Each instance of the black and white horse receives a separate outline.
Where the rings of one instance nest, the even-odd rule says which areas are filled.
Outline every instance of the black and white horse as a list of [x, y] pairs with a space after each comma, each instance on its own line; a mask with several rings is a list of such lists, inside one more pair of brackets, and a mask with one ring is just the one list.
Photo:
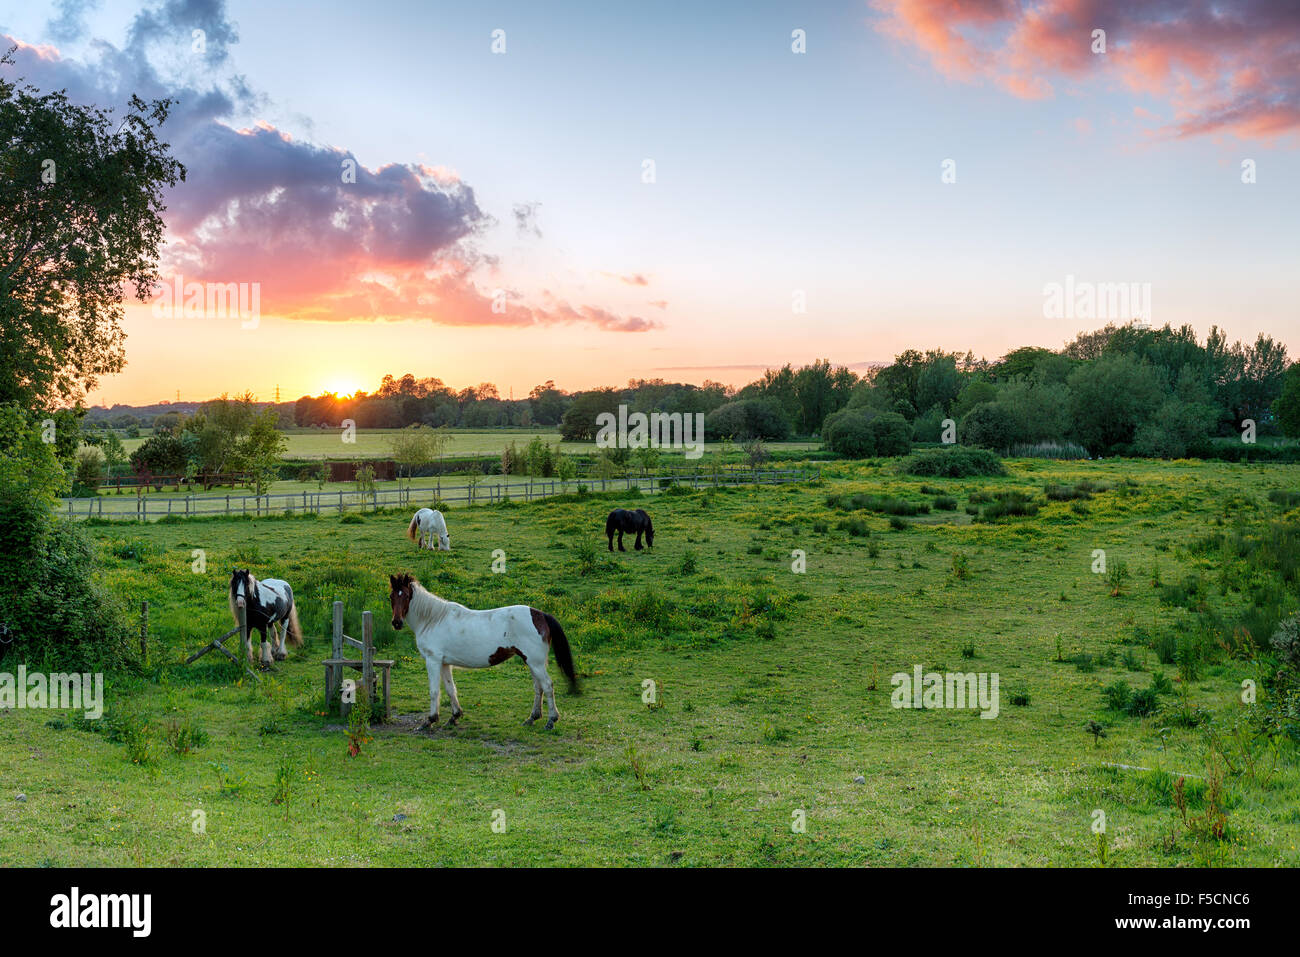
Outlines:
[[636, 534], [635, 549], [642, 550], [642, 535], [644, 534], [646, 547], [653, 547], [654, 532], [651, 519], [643, 509], [630, 510], [616, 509], [609, 513], [606, 523], [606, 534], [609, 540], [609, 551], [614, 551], [614, 534], [618, 534], [618, 551], [625, 551], [623, 544], [623, 533]]
[[[237, 607], [241, 605], [245, 608], [250, 638], [248, 656], [252, 662], [251, 632], [257, 631], [261, 637], [260, 650], [261, 667], [267, 670], [271, 665], [273, 652], [275, 660], [284, 660], [287, 656], [285, 642], [300, 647], [303, 642], [291, 586], [285, 581], [277, 579], [257, 580], [248, 569], [234, 569], [230, 580], [229, 601], [232, 615], [238, 624]], [[267, 641], [267, 628], [271, 631], [271, 645]], [[276, 625], [284, 631], [277, 636]]]
[[532, 712], [524, 724], [531, 725], [541, 714], [543, 695], [548, 706], [547, 730], [552, 729], [559, 716], [555, 703], [553, 683], [546, 668], [550, 651], [576, 694], [579, 689], [571, 651], [564, 629], [552, 615], [526, 605], [514, 605], [477, 611], [441, 598], [426, 590], [410, 574], [390, 575], [390, 598], [393, 629], [400, 630], [405, 622], [412, 628], [419, 653], [425, 658], [429, 682], [431, 704], [426, 726], [436, 726], [439, 719], [441, 685], [447, 690], [453, 712], [447, 726], [453, 726], [462, 714], [452, 673], [452, 667], [478, 669], [494, 666], [518, 655], [532, 673], [535, 694]]

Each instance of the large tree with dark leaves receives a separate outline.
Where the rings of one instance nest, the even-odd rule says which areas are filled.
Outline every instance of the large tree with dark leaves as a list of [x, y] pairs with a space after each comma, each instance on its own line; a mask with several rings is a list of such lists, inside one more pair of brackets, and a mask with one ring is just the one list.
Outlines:
[[164, 233], [162, 191], [185, 178], [185, 171], [156, 133], [168, 116], [171, 100], [145, 101], [133, 95], [123, 116], [115, 119], [112, 109], [73, 103], [63, 90], [43, 93], [15, 76], [12, 49], [0, 59], [0, 402], [15, 402], [29, 410], [78, 400], [95, 385], [99, 376], [119, 371], [124, 363], [123, 300], [129, 289], [143, 302], [156, 279], [158, 251]]

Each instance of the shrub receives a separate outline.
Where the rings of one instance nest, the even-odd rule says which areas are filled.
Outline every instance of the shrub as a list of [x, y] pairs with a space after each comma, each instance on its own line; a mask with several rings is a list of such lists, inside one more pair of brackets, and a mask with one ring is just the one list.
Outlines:
[[791, 426], [781, 406], [774, 399], [744, 399], [726, 403], [706, 415], [705, 422], [705, 435], [711, 439], [730, 438], [738, 440], [757, 438], [780, 442], [790, 436]]
[[12, 655], [34, 669], [56, 664], [59, 670], [107, 670], [125, 661], [127, 628], [124, 610], [96, 581], [97, 553], [81, 530], [54, 515], [55, 496], [66, 488], [63, 470], [50, 446], [41, 441], [38, 425], [13, 406], [0, 406], [0, 579], [9, 584], [0, 596], [0, 622], [12, 636], [10, 644], [0, 644], [0, 655]]
[[1300, 503], [1300, 491], [1291, 491], [1279, 489], [1273, 489], [1268, 492], [1268, 500], [1272, 503], [1286, 510], [1296, 508]]
[[963, 417], [959, 429], [959, 435], [963, 444], [976, 446], [999, 451], [1007, 449], [1014, 438], [1015, 423], [1009, 411], [1002, 405], [990, 402], [977, 405]]
[[104, 458], [97, 448], [81, 448], [76, 457], [74, 493], [93, 493], [102, 483], [104, 479]]
[[1300, 672], [1300, 615], [1295, 615], [1283, 621], [1278, 625], [1271, 638], [1271, 644], [1277, 655], [1280, 664], [1296, 672]]
[[956, 511], [958, 504], [956, 498], [941, 495], [935, 498], [933, 505], [935, 509], [942, 511]]
[[873, 420], [879, 416], [874, 410], [859, 408], [846, 409], [828, 416], [822, 427], [822, 436], [824, 446], [837, 454], [852, 458], [866, 458], [876, 454], [876, 435], [872, 427]]
[[1125, 708], [1126, 713], [1135, 717], [1144, 717], [1154, 713], [1159, 708], [1158, 695], [1154, 688], [1140, 689], [1132, 693]]
[[949, 450], [930, 450], [915, 453], [902, 461], [900, 468], [904, 473], [920, 477], [939, 477], [958, 478], [980, 476], [1005, 476], [1007, 472], [1000, 459], [988, 450], [961, 447]]
[[847, 532], [850, 536], [857, 537], [866, 537], [870, 535], [870, 528], [868, 524], [865, 520], [858, 518], [851, 518], [839, 522], [836, 526], [837, 530], [842, 530]]
[[843, 493], [828, 496], [826, 502], [829, 507], [843, 511], [864, 510], [896, 515], [912, 516], [927, 513], [930, 507], [926, 502], [912, 502], [901, 498], [875, 495], [867, 493]]
[[1031, 517], [1038, 513], [1039, 505], [1025, 493], [1015, 490], [996, 493], [993, 497], [993, 501], [984, 506], [979, 516], [979, 521], [994, 521], [1009, 517]]
[[964, 580], [969, 576], [969, 562], [967, 556], [956, 551], [952, 556], [952, 573], [957, 579]]
[[1103, 688], [1102, 692], [1103, 698], [1108, 708], [1117, 711], [1126, 711], [1132, 697], [1132, 692], [1128, 685], [1121, 681], [1116, 682]]
[[868, 425], [874, 444], [874, 455], [885, 457], [903, 456], [911, 453], [912, 429], [904, 417], [894, 412], [887, 412], [872, 419]]
[[1091, 496], [1086, 489], [1077, 485], [1047, 484], [1045, 488], [1046, 499], [1053, 501], [1072, 501], [1078, 499], [1088, 500]]

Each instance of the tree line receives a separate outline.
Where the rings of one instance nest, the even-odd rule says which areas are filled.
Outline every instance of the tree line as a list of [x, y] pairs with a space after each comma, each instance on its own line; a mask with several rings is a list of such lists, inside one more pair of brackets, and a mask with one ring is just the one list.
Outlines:
[[1059, 350], [1030, 346], [1017, 348], [995, 361], [939, 350], [905, 350], [890, 363], [861, 374], [823, 359], [796, 369], [789, 363], [736, 390], [711, 380], [699, 385], [638, 378], [624, 386], [565, 392], [549, 380], [533, 388], [526, 399], [504, 400], [491, 382], [455, 391], [440, 379], [386, 376], [374, 394], [302, 396], [294, 405], [294, 421], [301, 426], [337, 426], [349, 418], [360, 428], [557, 426], [566, 440], [594, 439], [600, 414], [618, 412], [703, 413], [706, 437], [715, 440], [817, 438], [844, 454], [878, 454], [906, 442], [958, 441], [1006, 452], [1040, 443], [1070, 444], [1092, 455], [1182, 456], [1217, 437], [1243, 434], [1300, 436], [1300, 369], [1288, 362], [1285, 345], [1262, 333], [1251, 343], [1232, 342], [1215, 326], [1201, 342], [1191, 326], [1158, 328], [1111, 324], [1081, 333]]

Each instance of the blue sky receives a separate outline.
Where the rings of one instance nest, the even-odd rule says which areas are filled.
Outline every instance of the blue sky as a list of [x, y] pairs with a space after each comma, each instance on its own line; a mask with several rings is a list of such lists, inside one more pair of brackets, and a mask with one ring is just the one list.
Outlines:
[[[457, 367], [413, 370], [459, 384], [488, 379], [518, 392], [549, 376], [571, 389], [621, 381], [633, 375], [746, 382], [765, 364], [886, 360], [905, 347], [967, 350], [993, 358], [1020, 344], [1059, 346], [1082, 328], [1105, 324], [1043, 318], [1043, 285], [1071, 274], [1084, 281], [1152, 283], [1154, 323], [1220, 325], [1235, 339], [1264, 331], [1299, 347], [1296, 266], [1300, 259], [1300, 168], [1293, 136], [1264, 141], [1223, 133], [1181, 138], [1150, 136], [1171, 114], [1168, 96], [1137, 93], [1108, 74], [1065, 76], [1048, 99], [1018, 98], [992, 81], [947, 75], [919, 48], [881, 30], [884, 13], [864, 3], [606, 4], [261, 3], [230, 0], [225, 11], [240, 33], [223, 72], [242, 75], [260, 98], [230, 124], [267, 123], [299, 140], [349, 150], [368, 168], [411, 162], [454, 169], [495, 224], [482, 232], [475, 248], [497, 263], [478, 272], [480, 290], [499, 282], [534, 300], [554, 295], [658, 322], [650, 332], [617, 332], [570, 323], [506, 330], [418, 321], [371, 323], [369, 330], [321, 330], [357, 356], [363, 342], [388, 343], [356, 367], [330, 373], [369, 382], [403, 342]], [[106, 3], [86, 15], [87, 35], [121, 46], [137, 5]], [[0, 25], [25, 43], [51, 42], [42, 12], [28, 9]], [[534, 203], [540, 236], [516, 234], [512, 208]], [[185, 35], [155, 50], [160, 70], [184, 59]], [[63, 58], [94, 58], [86, 39], [54, 44]], [[1258, 183], [1242, 185], [1238, 166], [1245, 157], [1257, 160]], [[794, 28], [807, 31], [807, 54], [790, 52]], [[491, 54], [491, 32], [505, 29], [507, 53]], [[940, 182], [940, 163], [956, 160], [957, 183]], [[641, 183], [641, 163], [656, 162], [656, 184]], [[794, 290], [807, 294], [807, 314], [791, 312]], [[636, 287], [616, 278], [639, 274], [648, 282]], [[305, 320], [285, 319], [281, 336]]]

